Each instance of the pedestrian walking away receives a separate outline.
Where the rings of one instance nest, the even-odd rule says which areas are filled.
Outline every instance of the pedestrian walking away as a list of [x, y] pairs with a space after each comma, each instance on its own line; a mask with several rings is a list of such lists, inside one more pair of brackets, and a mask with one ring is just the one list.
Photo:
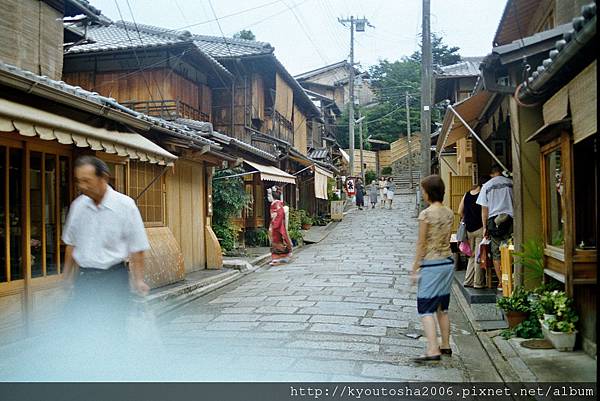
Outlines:
[[359, 210], [363, 210], [364, 205], [364, 201], [365, 189], [362, 181], [359, 177], [356, 182], [356, 204]]
[[[449, 344], [450, 326], [448, 311], [451, 285], [454, 269], [454, 264], [450, 247], [450, 239], [454, 217], [453, 211], [442, 205], [445, 189], [442, 179], [437, 175], [431, 175], [422, 180], [421, 184], [424, 200], [430, 205], [418, 215], [419, 229], [416, 254], [411, 276], [412, 285], [417, 284], [417, 310], [422, 322], [427, 339], [427, 347], [424, 355], [413, 360], [417, 362], [439, 361], [442, 354], [452, 355], [452, 351]], [[436, 320], [432, 317], [435, 312], [441, 335], [441, 345], [437, 343]]]
[[483, 227], [481, 219], [481, 206], [476, 203], [482, 184], [487, 181], [487, 177], [481, 177], [480, 182], [473, 186], [470, 191], [465, 193], [459, 205], [458, 212], [466, 226], [467, 238], [471, 251], [468, 261], [467, 269], [463, 285], [466, 287], [483, 288], [485, 285], [485, 270], [480, 268], [476, 260], [476, 249], [483, 237]]
[[288, 263], [292, 255], [292, 244], [288, 234], [286, 221], [287, 219], [286, 214], [285, 205], [282, 199], [282, 193], [279, 187], [275, 186], [268, 189], [268, 199], [271, 203], [270, 208], [270, 214], [269, 237], [271, 244], [271, 260], [270, 265], [276, 265], [284, 263]]
[[74, 295], [68, 304], [65, 314], [68, 320], [69, 337], [81, 339], [83, 347], [92, 343], [116, 340], [120, 345], [126, 341], [125, 335], [127, 320], [131, 307], [131, 293], [143, 296], [147, 295], [149, 287], [144, 280], [144, 252], [150, 248], [140, 213], [133, 199], [112, 189], [108, 183], [109, 177], [109, 167], [98, 158], [91, 156], [82, 156], [75, 161], [74, 169], [77, 186], [81, 193], [71, 204], [61, 239], [66, 243], [65, 260], [65, 284], [74, 286]]
[[371, 208], [374, 209], [378, 201], [379, 186], [375, 180], [373, 180], [369, 186], [368, 189], [369, 201], [371, 204]]
[[477, 199], [477, 204], [481, 205], [482, 211], [481, 216], [483, 228], [483, 236], [491, 240], [490, 246], [494, 269], [499, 282], [498, 291], [502, 290], [502, 282], [500, 272], [500, 247], [507, 244], [508, 240], [512, 237], [513, 227], [513, 185], [512, 180], [502, 175], [502, 168], [496, 164], [492, 166], [490, 175], [492, 178], [483, 185]]
[[392, 204], [396, 190], [396, 187], [392, 177], [389, 177], [386, 184], [386, 190], [387, 188], [386, 195], [386, 200], [389, 204], [389, 208], [392, 209]]
[[379, 183], [378, 181], [381, 200], [381, 208], [385, 208], [386, 196], [387, 189], [386, 186], [387, 182], [385, 178], [383, 176], [379, 178]]

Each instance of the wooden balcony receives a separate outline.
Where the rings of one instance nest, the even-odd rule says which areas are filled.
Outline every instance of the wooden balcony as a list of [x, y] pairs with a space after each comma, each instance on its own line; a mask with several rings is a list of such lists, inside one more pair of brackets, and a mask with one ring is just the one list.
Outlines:
[[168, 120], [174, 120], [177, 118], [185, 118], [200, 121], [210, 122], [210, 116], [186, 103], [179, 100], [147, 100], [145, 101], [124, 101], [120, 103], [134, 110], [151, 116], [158, 117]]

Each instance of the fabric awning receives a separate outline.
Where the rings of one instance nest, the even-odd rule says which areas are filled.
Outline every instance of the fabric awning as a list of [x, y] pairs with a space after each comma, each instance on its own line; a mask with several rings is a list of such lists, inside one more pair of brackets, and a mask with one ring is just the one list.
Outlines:
[[339, 148], [339, 150], [341, 154], [344, 161], [345, 161], [348, 165], [350, 161], [350, 157], [349, 154], [345, 152], [342, 148]]
[[8, 132], [17, 131], [21, 135], [29, 137], [39, 136], [42, 140], [55, 140], [62, 144], [73, 144], [78, 147], [90, 147], [91, 149], [139, 160], [162, 165], [172, 165], [177, 157], [139, 134], [114, 131], [93, 127], [75, 120], [4, 99], [0, 99], [0, 131]]
[[244, 160], [245, 163], [259, 172], [262, 181], [270, 181], [282, 183], [287, 183], [296, 184], [296, 178], [292, 175], [285, 172], [275, 167], [271, 166], [264, 165], [257, 163]]
[[334, 178], [334, 175], [330, 172], [314, 164], [314, 176], [315, 196], [316, 198], [326, 200], [328, 199], [327, 192], [327, 178]]
[[[453, 107], [472, 128], [479, 122], [479, 118], [485, 110], [493, 95], [491, 92], [484, 90], [464, 100], [453, 105]], [[467, 128], [459, 121], [455, 119], [453, 114], [450, 110], [446, 110], [440, 135], [438, 139], [436, 149], [438, 153], [442, 151], [444, 147], [455, 144], [460, 139], [467, 136], [469, 132]]]

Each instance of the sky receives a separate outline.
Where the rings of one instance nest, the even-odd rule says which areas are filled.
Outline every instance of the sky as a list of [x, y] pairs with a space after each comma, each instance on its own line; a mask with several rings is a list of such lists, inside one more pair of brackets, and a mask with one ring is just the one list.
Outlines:
[[[89, 0], [93, 5], [114, 21], [122, 19], [132, 21], [131, 10], [136, 22], [173, 29], [186, 29], [193, 33], [218, 36], [230, 36], [243, 29], [253, 30], [257, 40], [270, 43], [275, 49], [275, 54], [290, 72], [294, 75], [349, 58], [350, 30], [338, 22], [338, 18], [358, 17], [367, 19], [374, 28], [367, 27], [365, 32], [355, 32], [355, 60], [363, 70], [383, 59], [394, 61], [411, 54], [418, 49], [419, 40], [418, 36], [421, 31], [421, 0], [196, 0]], [[491, 51], [493, 37], [501, 16], [506, 0], [431, 0], [431, 30], [443, 37], [446, 44], [459, 47], [461, 56], [484, 56]]]

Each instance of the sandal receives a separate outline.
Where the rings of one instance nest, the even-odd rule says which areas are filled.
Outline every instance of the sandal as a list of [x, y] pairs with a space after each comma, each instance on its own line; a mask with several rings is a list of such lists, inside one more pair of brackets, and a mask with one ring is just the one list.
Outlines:
[[452, 349], [450, 348], [440, 348], [440, 350], [441, 354], [446, 355], [447, 355], [451, 356], [452, 354]]
[[414, 363], [415, 362], [420, 363], [436, 361], [440, 361], [441, 359], [441, 354], [437, 354], [439, 355], [434, 355], [430, 356], [426, 355], [418, 357], [412, 359]]

